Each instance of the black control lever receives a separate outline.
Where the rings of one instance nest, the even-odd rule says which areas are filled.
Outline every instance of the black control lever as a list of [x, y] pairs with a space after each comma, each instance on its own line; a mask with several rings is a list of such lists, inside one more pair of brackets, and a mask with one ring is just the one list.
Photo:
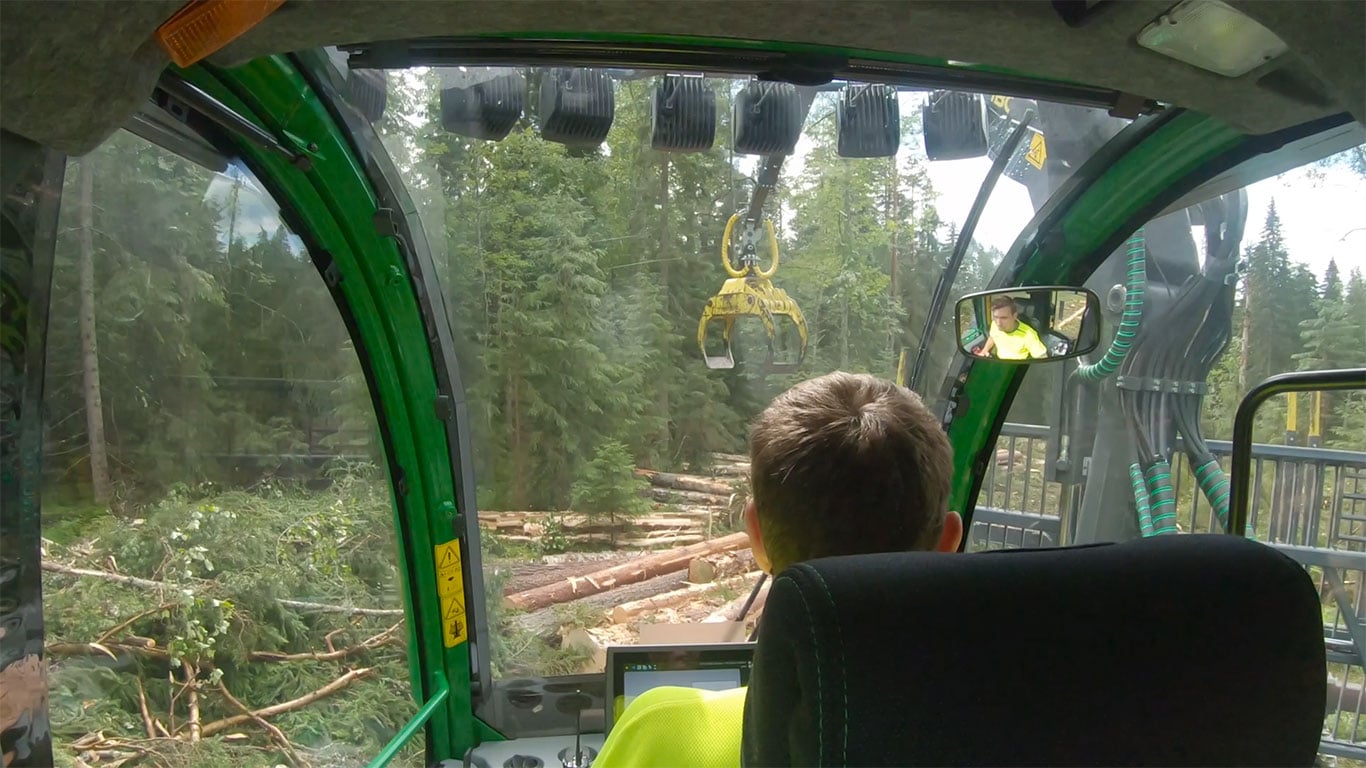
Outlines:
[[590, 747], [583, 747], [581, 743], [582, 727], [582, 712], [592, 706], [592, 699], [577, 689], [575, 693], [567, 695], [559, 699], [556, 703], [557, 710], [566, 714], [571, 713], [575, 714], [576, 724], [575, 743], [572, 752], [567, 746], [558, 753], [559, 760], [563, 768], [589, 768], [598, 753]]

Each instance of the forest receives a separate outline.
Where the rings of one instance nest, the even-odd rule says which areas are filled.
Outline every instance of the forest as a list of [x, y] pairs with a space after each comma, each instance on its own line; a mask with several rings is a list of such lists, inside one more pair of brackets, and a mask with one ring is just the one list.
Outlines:
[[[373, 409], [347, 330], [306, 252], [258, 181], [242, 166], [219, 175], [124, 132], [68, 166], [58, 239], [45, 398], [44, 548], [53, 729], [61, 765], [361, 765], [414, 713], [391, 505]], [[379, 129], [419, 208], [433, 249], [470, 404], [480, 511], [560, 511], [636, 515], [658, 508], [636, 467], [662, 472], [705, 471], [720, 453], [743, 454], [747, 423], [772, 396], [800, 377], [837, 369], [892, 376], [900, 349], [918, 344], [930, 297], [957, 234], [930, 181], [915, 119], [904, 121], [903, 150], [894, 161], [839, 158], [831, 101], [818, 100], [804, 132], [811, 147], [799, 172], [786, 174], [777, 194], [783, 266], [775, 279], [800, 304], [812, 332], [807, 361], [799, 374], [761, 377], [748, 367], [713, 372], [702, 365], [695, 338], [700, 308], [724, 279], [718, 257], [724, 220], [747, 199], [750, 167], [725, 151], [667, 155], [650, 149], [650, 82], [621, 82], [613, 131], [599, 151], [572, 150], [540, 139], [531, 119], [499, 143], [473, 141], [445, 132], [439, 121], [439, 71], [391, 76], [388, 111]], [[1277, 371], [1366, 365], [1366, 281], [1359, 265], [1330, 265], [1321, 279], [1288, 250], [1274, 204], [1264, 222], [1249, 222], [1235, 337], [1210, 382], [1205, 415], [1206, 435], [1227, 439], [1237, 402], [1248, 387]], [[501, 601], [503, 578], [491, 573], [487, 588], [496, 611], [495, 671], [500, 675], [556, 671], [583, 662], [516, 627]], [[1324, 445], [1366, 451], [1366, 397], [1325, 397]], [[547, 532], [531, 543], [488, 535], [484, 548], [491, 562], [534, 562], [561, 549]], [[953, 289], [958, 294], [985, 287], [1002, 253], [974, 246]], [[1010, 420], [1047, 424], [1046, 387], [1027, 381]], [[1258, 439], [1284, 442], [1284, 403], [1266, 407]], [[928, 380], [938, 385], [954, 356], [951, 333], [940, 333]], [[726, 137], [729, 92], [722, 88], [717, 134]], [[759, 338], [742, 335], [736, 356], [758, 353]], [[406, 764], [421, 765], [417, 743], [404, 753]]]

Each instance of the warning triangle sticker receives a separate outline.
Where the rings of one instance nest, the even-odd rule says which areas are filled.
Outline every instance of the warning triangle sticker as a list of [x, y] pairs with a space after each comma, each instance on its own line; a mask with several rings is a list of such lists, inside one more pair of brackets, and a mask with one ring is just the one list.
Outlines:
[[444, 569], [458, 567], [459, 561], [458, 546], [447, 546], [444, 551], [438, 565], [439, 569]]
[[456, 619], [464, 615], [463, 607], [456, 601], [451, 601], [448, 605], [443, 617], [445, 619], [449, 620]]

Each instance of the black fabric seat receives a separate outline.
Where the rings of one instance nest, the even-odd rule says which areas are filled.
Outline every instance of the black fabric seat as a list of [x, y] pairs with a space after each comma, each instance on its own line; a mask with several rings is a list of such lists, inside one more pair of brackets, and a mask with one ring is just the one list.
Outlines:
[[1266, 545], [1223, 534], [1152, 537], [1126, 544], [965, 554], [907, 553], [831, 558], [800, 564], [777, 576], [768, 598], [746, 705], [743, 752], [744, 766], [1073, 765], [1312, 765], [1324, 718], [1326, 668], [1319, 597], [1304, 569]]

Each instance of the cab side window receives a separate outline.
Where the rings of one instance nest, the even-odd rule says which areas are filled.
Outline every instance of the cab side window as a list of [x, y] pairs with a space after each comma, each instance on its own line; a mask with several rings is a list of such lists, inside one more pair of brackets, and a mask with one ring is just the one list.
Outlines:
[[[340, 315], [300, 238], [286, 226], [279, 206], [247, 168], [235, 162], [213, 171], [124, 132], [88, 155], [69, 162], [57, 242], [45, 398], [44, 561], [51, 718], [58, 765], [93, 765], [128, 759], [168, 765], [365, 765], [414, 713], [392, 503], [374, 414], [357, 355]], [[399, 763], [421, 765], [421, 738], [407, 747]]]

